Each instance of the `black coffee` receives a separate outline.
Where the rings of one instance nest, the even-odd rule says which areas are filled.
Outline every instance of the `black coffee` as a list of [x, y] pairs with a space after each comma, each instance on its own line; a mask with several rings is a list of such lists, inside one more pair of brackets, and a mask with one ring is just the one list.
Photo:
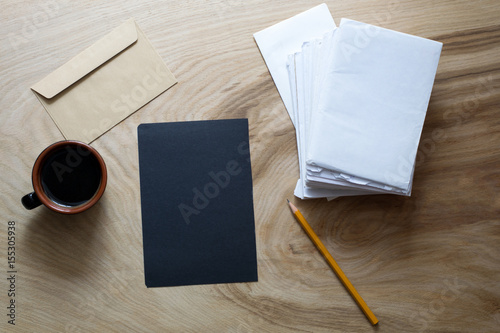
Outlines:
[[89, 151], [79, 146], [68, 145], [51, 153], [50, 155], [44, 162], [41, 169], [41, 179], [43, 191], [53, 201], [63, 206], [67, 206], [71, 207], [83, 204], [90, 200], [95, 194], [99, 188], [101, 181], [101, 170], [99, 162], [95, 156]]

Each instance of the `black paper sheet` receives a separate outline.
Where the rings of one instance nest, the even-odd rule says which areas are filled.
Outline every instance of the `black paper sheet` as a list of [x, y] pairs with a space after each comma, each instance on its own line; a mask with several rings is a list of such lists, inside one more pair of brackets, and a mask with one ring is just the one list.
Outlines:
[[167, 123], [141, 124], [138, 128], [139, 162], [145, 277], [146, 287], [153, 287], [258, 281], [257, 268], [252, 179], [247, 119], [231, 119]]

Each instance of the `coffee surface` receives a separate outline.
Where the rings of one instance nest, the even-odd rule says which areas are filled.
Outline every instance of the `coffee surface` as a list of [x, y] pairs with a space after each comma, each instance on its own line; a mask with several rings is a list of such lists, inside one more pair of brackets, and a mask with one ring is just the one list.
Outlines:
[[68, 145], [50, 154], [50, 155], [43, 164], [41, 170], [41, 179], [43, 191], [52, 200], [60, 205], [72, 207], [83, 204], [91, 199], [95, 194], [99, 188], [101, 180], [101, 170], [98, 159], [87, 150]]

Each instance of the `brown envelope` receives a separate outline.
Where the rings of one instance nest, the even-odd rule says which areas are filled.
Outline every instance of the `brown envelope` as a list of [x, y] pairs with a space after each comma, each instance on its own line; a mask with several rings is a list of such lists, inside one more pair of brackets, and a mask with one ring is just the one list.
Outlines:
[[71, 139], [90, 143], [124, 119], [177, 82], [175, 78], [133, 19], [129, 19], [104, 37], [40, 81], [31, 88], [67, 140]]

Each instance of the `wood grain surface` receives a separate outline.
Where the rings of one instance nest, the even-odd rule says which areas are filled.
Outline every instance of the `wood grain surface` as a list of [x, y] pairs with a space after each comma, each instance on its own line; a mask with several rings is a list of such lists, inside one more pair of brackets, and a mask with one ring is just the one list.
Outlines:
[[[444, 42], [444, 46], [420, 144], [412, 197], [386, 195], [303, 201], [292, 196], [299, 172], [294, 129], [251, 34], [321, 3], [317, 1], [220, 0], [216, 1], [81, 1], [55, 0], [51, 1], [1, 1], [0, 72], [1, 185], [0, 208], [0, 332], [499, 332], [500, 320], [500, 4], [497, 0], [399, 1], [370, 0], [326, 1], [336, 22], [345, 17]], [[232, 118], [249, 118], [259, 279], [256, 283], [227, 284], [147, 289], [144, 283], [136, 127], [139, 123]], [[31, 166], [42, 149], [63, 137], [29, 87], [128, 18], [133, 16], [180, 82], [91, 144], [106, 160], [109, 174], [108, 186], [102, 199], [93, 209], [76, 216], [62, 216], [41, 207], [29, 212], [22, 207], [19, 199], [31, 190]], [[372, 327], [293, 217], [286, 203], [288, 197], [301, 211], [381, 323]], [[15, 325], [9, 324], [8, 226], [10, 220], [15, 222]]]

